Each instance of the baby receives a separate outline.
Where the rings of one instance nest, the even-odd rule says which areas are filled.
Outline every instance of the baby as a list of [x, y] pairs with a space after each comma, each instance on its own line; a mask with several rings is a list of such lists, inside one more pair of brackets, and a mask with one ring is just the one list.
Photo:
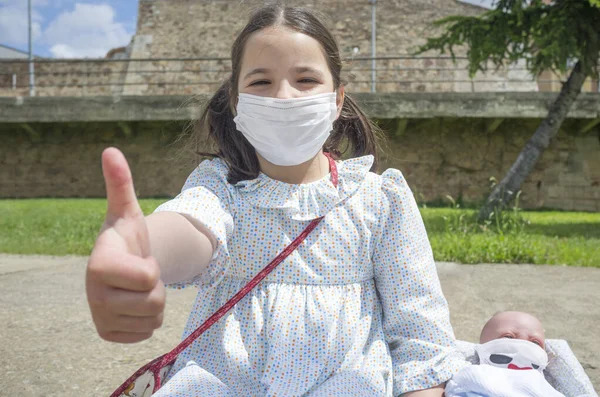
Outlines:
[[532, 315], [521, 312], [501, 312], [494, 315], [483, 327], [480, 337], [480, 344], [475, 348], [481, 364], [468, 366], [455, 375], [446, 385], [445, 397], [469, 397], [473, 396], [496, 397], [557, 397], [564, 396], [553, 388], [544, 378], [543, 371], [548, 363], [548, 356], [544, 349], [545, 343], [544, 329], [540, 321]]
[[535, 317], [527, 313], [521, 312], [508, 311], [495, 314], [483, 327], [480, 337], [480, 345], [477, 349], [481, 364], [486, 364], [516, 370], [526, 370], [533, 369], [541, 371], [546, 367], [548, 358], [544, 350], [545, 344], [545, 333], [541, 322]]
[[480, 337], [480, 343], [483, 344], [493, 340], [503, 338], [527, 340], [544, 348], [545, 338], [545, 332], [541, 323], [537, 318], [528, 313], [511, 311], [496, 313], [485, 325], [482, 330]]

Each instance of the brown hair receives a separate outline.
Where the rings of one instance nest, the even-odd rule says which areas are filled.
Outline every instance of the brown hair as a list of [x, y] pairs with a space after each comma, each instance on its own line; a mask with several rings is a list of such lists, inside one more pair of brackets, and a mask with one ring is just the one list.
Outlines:
[[[246, 42], [253, 33], [271, 26], [285, 26], [311, 37], [318, 41], [325, 51], [336, 91], [342, 84], [341, 75], [342, 63], [336, 41], [328, 30], [309, 9], [294, 7], [285, 7], [278, 4], [263, 6], [254, 13], [233, 44], [231, 53], [232, 71], [230, 78], [219, 88], [209, 101], [199, 119], [194, 126], [192, 139], [196, 139], [196, 144], [201, 141], [200, 137], [208, 137], [215, 153], [196, 152], [202, 156], [220, 157], [229, 167], [228, 182], [234, 184], [240, 181], [256, 178], [260, 171], [258, 159], [254, 149], [241, 132], [237, 131], [234, 121], [233, 104], [238, 95], [237, 86]], [[380, 131], [369, 119], [350, 96], [346, 93], [340, 117], [334, 123], [332, 133], [324, 145], [324, 150], [331, 153], [335, 158], [340, 158], [348, 153], [349, 157], [356, 157], [369, 154], [376, 156], [372, 171], [377, 167], [377, 138]]]

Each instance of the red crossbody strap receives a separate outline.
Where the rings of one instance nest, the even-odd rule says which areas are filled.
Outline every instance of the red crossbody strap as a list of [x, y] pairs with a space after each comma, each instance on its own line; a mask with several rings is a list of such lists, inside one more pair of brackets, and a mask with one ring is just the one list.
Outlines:
[[[317, 226], [322, 221], [323, 217], [312, 220], [301, 234], [291, 243], [271, 262], [266, 266], [248, 283], [177, 346], [171, 351], [155, 359], [138, 370], [113, 393], [111, 397], [119, 397], [127, 387], [137, 378], [149, 370], [154, 373], [155, 383], [153, 393], [157, 391], [161, 386], [160, 369], [174, 362], [178, 355], [190, 345], [202, 334], [218, 321], [267, 276], [285, 259], [296, 249]], [[334, 186], [338, 187], [338, 173], [335, 161], [329, 153], [325, 153], [329, 161], [331, 177], [331, 181]]]

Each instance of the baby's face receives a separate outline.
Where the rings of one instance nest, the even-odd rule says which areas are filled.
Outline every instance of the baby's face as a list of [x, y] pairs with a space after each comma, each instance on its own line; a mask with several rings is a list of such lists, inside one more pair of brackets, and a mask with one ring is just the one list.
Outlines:
[[545, 338], [543, 326], [539, 320], [530, 314], [519, 312], [501, 312], [490, 319], [483, 329], [480, 338], [480, 343], [485, 343], [496, 339], [505, 338], [527, 340], [544, 348]]

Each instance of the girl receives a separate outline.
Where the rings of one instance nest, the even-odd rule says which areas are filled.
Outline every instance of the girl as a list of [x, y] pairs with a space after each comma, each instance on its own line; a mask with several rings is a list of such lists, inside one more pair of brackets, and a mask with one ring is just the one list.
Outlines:
[[[202, 162], [189, 177], [180, 194], [144, 219], [135, 196], [130, 171], [122, 154], [114, 148], [103, 152], [103, 169], [107, 188], [108, 214], [90, 258], [87, 273], [88, 300], [99, 335], [106, 340], [127, 343], [148, 339], [161, 324], [165, 300], [164, 284], [176, 286], [195, 285], [200, 289], [185, 330], [184, 338], [233, 295], [303, 231], [312, 219], [325, 218], [304, 242], [230, 312], [179, 356], [160, 395], [305, 396], [442, 396], [444, 383], [465, 363], [454, 347], [454, 337], [427, 236], [416, 203], [400, 171], [389, 169], [380, 176], [374, 173], [376, 153], [375, 128], [345, 91], [340, 79], [341, 63], [338, 47], [328, 30], [306, 9], [266, 6], [255, 13], [232, 47], [232, 77], [213, 95], [198, 125], [216, 142], [217, 158]], [[340, 161], [343, 149], [350, 149], [352, 159]]]

